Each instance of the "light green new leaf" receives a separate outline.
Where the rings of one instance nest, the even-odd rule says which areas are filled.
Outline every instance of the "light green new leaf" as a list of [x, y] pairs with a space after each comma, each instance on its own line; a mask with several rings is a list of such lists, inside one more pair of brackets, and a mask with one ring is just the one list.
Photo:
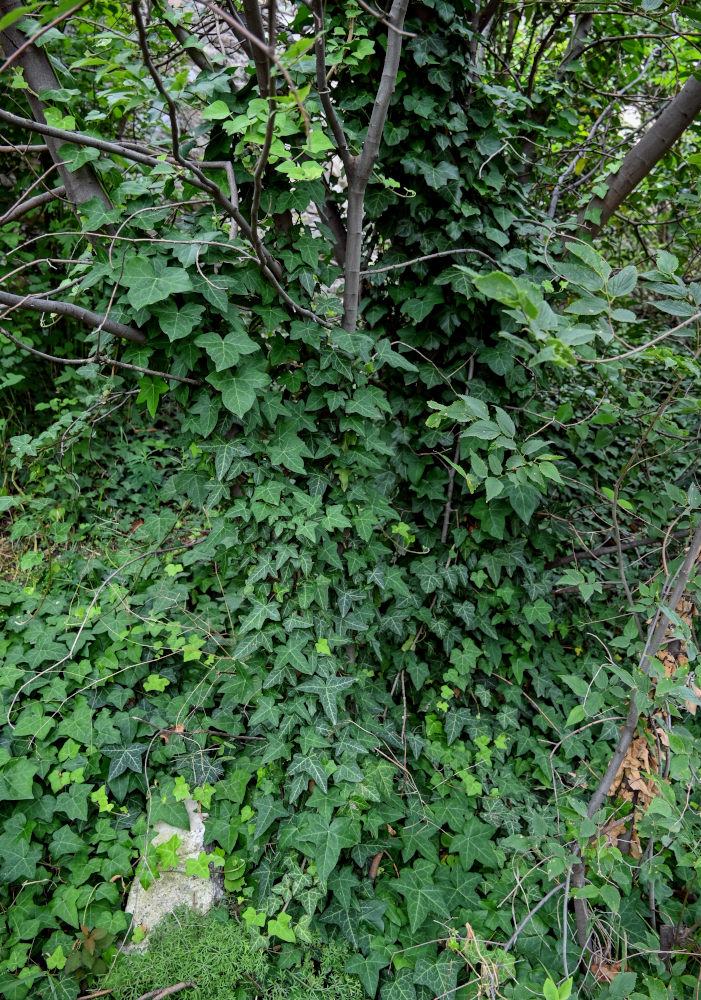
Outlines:
[[277, 917], [268, 921], [267, 930], [269, 936], [276, 936], [285, 941], [292, 943], [296, 943], [296, 937], [294, 932], [290, 926], [291, 918], [290, 914], [281, 912]]
[[149, 413], [154, 418], [158, 407], [160, 396], [168, 391], [168, 384], [161, 378], [157, 376], [144, 376], [139, 383], [140, 388], [136, 403], [145, 402]]

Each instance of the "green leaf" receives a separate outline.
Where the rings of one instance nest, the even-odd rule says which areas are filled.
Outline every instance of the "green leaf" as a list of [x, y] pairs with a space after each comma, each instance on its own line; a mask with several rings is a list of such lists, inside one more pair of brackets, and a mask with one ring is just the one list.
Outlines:
[[500, 435], [500, 428], [495, 422], [488, 420], [477, 420], [466, 427], [463, 432], [463, 437], [475, 437], [482, 440], [492, 440], [496, 438]]
[[665, 250], [659, 250], [656, 261], [658, 270], [663, 274], [671, 276], [676, 272], [679, 266], [679, 260], [675, 255]]
[[268, 921], [267, 930], [269, 936], [274, 936], [278, 937], [282, 940], [292, 943], [296, 943], [296, 937], [294, 932], [290, 926], [291, 920], [290, 914], [282, 912], [276, 917]]
[[207, 880], [210, 878], [210, 865], [222, 867], [225, 863], [223, 858], [217, 855], [211, 854], [201, 851], [196, 858], [190, 857], [186, 859], [186, 874], [189, 876], [195, 876]]
[[67, 854], [75, 854], [87, 849], [87, 843], [73, 831], [71, 827], [67, 825], [63, 825], [54, 831], [50, 844], [50, 850], [53, 857], [58, 858]]
[[287, 816], [287, 810], [280, 798], [274, 798], [269, 794], [265, 794], [257, 797], [254, 801], [254, 806], [256, 810], [255, 820], [254, 837], [259, 841], [275, 820]]
[[267, 363], [263, 360], [258, 362], [248, 362], [237, 368], [235, 374], [230, 370], [220, 373], [213, 373], [207, 377], [207, 381], [221, 391], [223, 404], [237, 416], [242, 417], [252, 408], [256, 400], [257, 390], [261, 389], [270, 384], [270, 376], [263, 369]]
[[33, 800], [33, 781], [38, 768], [38, 763], [25, 757], [18, 757], [7, 760], [0, 771], [0, 801]]
[[519, 289], [515, 281], [509, 276], [503, 273], [495, 271], [485, 275], [477, 275], [474, 279], [474, 284], [482, 294], [510, 307], [516, 307], [519, 303]]
[[170, 839], [156, 846], [156, 852], [158, 856], [159, 866], [164, 869], [171, 868], [177, 868], [181, 862], [177, 852], [183, 841], [176, 833]]
[[131, 744], [126, 746], [108, 747], [103, 748], [102, 753], [110, 759], [110, 764], [108, 776], [109, 783], [127, 770], [138, 773], [142, 772], [142, 758], [147, 747], [139, 744]]
[[268, 454], [272, 465], [281, 465], [293, 472], [304, 473], [305, 467], [303, 459], [312, 456], [312, 452], [304, 441], [297, 434], [292, 421], [279, 421], [276, 426], [275, 432], [268, 444]]
[[34, 878], [37, 863], [42, 856], [42, 850], [39, 845], [30, 843], [29, 836], [27, 832], [27, 817], [21, 813], [16, 813], [9, 818], [5, 824], [4, 831], [0, 837], [0, 858], [2, 862], [0, 869], [0, 881], [9, 883], [20, 882]]
[[224, 337], [220, 337], [217, 333], [211, 332], [200, 335], [195, 341], [198, 346], [203, 347], [209, 356], [214, 362], [217, 373], [236, 366], [241, 356], [254, 353], [261, 348], [242, 330], [233, 330]]
[[189, 275], [185, 269], [171, 266], [166, 266], [157, 273], [150, 259], [143, 257], [132, 257], [126, 262], [121, 278], [121, 284], [128, 289], [127, 298], [133, 308], [138, 310], [182, 292], [190, 291], [192, 287]]
[[404, 967], [397, 971], [393, 979], [389, 982], [384, 984], [380, 993], [380, 1000], [416, 1000], [416, 990], [414, 984], [413, 969]]
[[232, 113], [229, 108], [223, 100], [216, 100], [200, 113], [203, 120], [218, 121], [228, 118]]
[[629, 294], [635, 287], [637, 283], [637, 268], [633, 265], [629, 265], [609, 278], [607, 285], [608, 294], [613, 298]]
[[469, 870], [475, 861], [486, 867], [493, 868], [497, 859], [491, 839], [496, 831], [494, 827], [485, 824], [473, 817], [466, 822], [461, 832], [452, 841], [450, 847], [451, 853], [459, 853], [462, 866], [465, 870]]
[[402, 870], [399, 878], [394, 884], [394, 888], [404, 896], [412, 933], [416, 932], [430, 914], [443, 918], [447, 917], [449, 913], [444, 888], [436, 884], [434, 876], [436, 865], [420, 857], [411, 868]]
[[546, 979], [543, 985], [543, 993], [545, 1000], [559, 1000], [559, 993], [557, 985], [550, 979]]
[[154, 417], [158, 407], [160, 396], [169, 390], [168, 384], [161, 378], [157, 376], [143, 376], [139, 383], [140, 389], [137, 398], [137, 403], [141, 402], [145, 402], [150, 415]]
[[306, 755], [297, 753], [288, 769], [288, 776], [293, 776], [299, 773], [307, 774], [321, 789], [326, 794], [327, 790], [328, 780], [326, 772], [323, 766], [316, 757]]
[[528, 524], [542, 497], [538, 490], [533, 487], [526, 484], [518, 483], [513, 483], [508, 486], [507, 495], [510, 503], [512, 507], [524, 523]]
[[357, 975], [369, 996], [375, 998], [378, 988], [380, 971], [389, 965], [389, 961], [381, 951], [373, 950], [367, 955], [353, 954], [348, 960], [345, 966], [345, 971], [350, 974]]
[[172, 342], [185, 338], [200, 324], [201, 318], [205, 311], [203, 306], [190, 301], [179, 307], [172, 299], [160, 305], [152, 311], [157, 315], [160, 327]]
[[239, 637], [249, 631], [259, 631], [267, 620], [280, 621], [280, 609], [278, 604], [273, 601], [261, 602], [263, 601], [253, 600], [253, 608], [242, 621], [238, 630]]

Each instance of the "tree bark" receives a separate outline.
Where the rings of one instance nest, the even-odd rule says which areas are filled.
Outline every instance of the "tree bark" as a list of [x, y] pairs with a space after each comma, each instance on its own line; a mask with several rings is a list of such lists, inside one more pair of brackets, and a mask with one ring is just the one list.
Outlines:
[[[40, 91], [58, 89], [59, 83], [48, 59], [42, 49], [30, 44], [16, 57], [15, 64], [22, 69], [24, 79], [28, 86], [26, 97], [34, 120], [45, 125], [44, 104], [39, 98]], [[68, 169], [59, 153], [61, 142], [47, 135], [46, 144], [60, 175], [68, 199], [75, 208], [97, 196], [108, 209], [112, 207], [96, 176], [90, 168], [85, 166], [73, 171]], [[27, 38], [14, 24], [0, 32], [0, 45], [8, 58], [27, 42]], [[0, 0], [0, 17], [8, 14], [21, 6], [20, 0]]]
[[378, 155], [392, 95], [395, 89], [402, 47], [402, 31], [409, 0], [394, 0], [387, 21], [389, 27], [385, 59], [382, 74], [365, 139], [360, 154], [352, 158], [348, 175], [347, 234], [342, 329], [350, 333], [356, 331], [360, 300], [360, 270], [362, 250], [362, 234], [364, 215], [364, 202], [367, 186]]
[[[694, 120], [701, 110], [701, 80], [692, 75], [682, 89], [670, 102], [645, 134], [627, 154], [621, 166], [609, 183], [607, 193], [602, 197], [593, 198], [579, 219], [583, 231], [596, 237], [622, 203], [641, 181], [648, 175]], [[701, 63], [697, 69], [701, 74]]]

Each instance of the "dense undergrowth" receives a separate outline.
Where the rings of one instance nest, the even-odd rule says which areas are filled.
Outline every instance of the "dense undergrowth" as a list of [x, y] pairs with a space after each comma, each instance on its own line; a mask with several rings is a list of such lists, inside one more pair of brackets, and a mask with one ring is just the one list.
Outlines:
[[[193, 872], [207, 878], [212, 861], [223, 870], [231, 917], [208, 924], [189, 965], [205, 1000], [255, 984], [221, 982], [208, 942], [219, 941], [272, 998], [314, 985], [320, 996], [380, 995], [381, 1000], [565, 999], [571, 989], [602, 999], [685, 1000], [697, 989], [700, 858], [698, 688], [694, 687], [693, 573], [683, 601], [666, 610], [673, 633], [662, 660], [640, 661], [649, 629], [698, 525], [699, 306], [693, 232], [665, 216], [668, 237], [639, 254], [625, 229], [603, 255], [545, 214], [577, 105], [598, 116], [612, 69], [594, 50], [553, 87], [569, 39], [555, 14], [525, 94], [489, 57], [475, 70], [472, 13], [443, 2], [410, 9], [401, 74], [366, 203], [362, 318], [357, 330], [341, 329], [335, 244], [315, 205], [346, 209], [309, 54], [295, 39], [315, 33], [308, 7], [298, 4], [280, 43], [286, 71], [273, 106], [226, 60], [185, 72], [167, 24], [190, 16], [155, 9], [148, 37], [180, 108], [196, 109], [190, 141], [214, 163], [229, 162], [242, 207], [260, 210], [259, 233], [285, 270], [278, 288], [219, 204], [231, 187], [223, 166], [212, 168], [219, 202], [175, 166], [167, 143], [152, 164], [81, 145], [60, 147], [73, 168], [90, 165], [113, 202], [92, 201], [76, 224], [63, 202], [0, 230], [3, 278], [30, 294], [50, 294], [58, 261], [72, 284], [59, 292], [147, 333], [146, 343], [122, 343], [68, 319], [17, 312], [0, 348], [2, 388], [0, 722], [0, 991], [10, 999], [76, 996], [119, 984], [123, 958], [106, 980], [124, 935], [140, 937], [123, 908], [131, 881], [149, 882], [174, 861], [173, 845], [150, 846], [153, 822], [185, 823], [188, 796], [201, 803], [212, 853], [193, 860]], [[105, 31], [78, 20], [40, 35], [63, 85], [41, 97], [57, 126], [112, 138], [112, 118], [124, 117], [145, 148], [166, 134], [164, 106], [126, 7], [89, 4]], [[384, 28], [351, 4], [328, 10], [329, 73], [339, 80], [334, 97], [353, 148], [361, 144], [384, 56]], [[615, 747], [631, 698], [641, 711], [636, 737], [601, 807], [587, 809]], [[122, 997], [159, 986], [182, 969], [166, 944]], [[634, 26], [651, 56], [641, 25], [614, 9], [595, 25], [595, 39]], [[542, 162], [524, 165], [526, 124], [547, 150]], [[584, 194], [567, 189], [561, 208], [570, 227]], [[286, 86], [290, 78], [303, 95], [310, 135]], [[496, 38], [526, 60], [525, 36]], [[676, 191], [673, 169], [659, 180], [661, 202]], [[74, 360], [69, 368], [25, 352], [26, 348]], [[10, 97], [24, 112], [22, 79], [15, 75]], [[652, 183], [639, 196], [646, 212], [659, 192]], [[269, 128], [271, 163], [256, 173]], [[694, 55], [680, 35], [682, 66]], [[582, 73], [594, 92], [580, 95]], [[653, 82], [666, 83], [664, 60]]]

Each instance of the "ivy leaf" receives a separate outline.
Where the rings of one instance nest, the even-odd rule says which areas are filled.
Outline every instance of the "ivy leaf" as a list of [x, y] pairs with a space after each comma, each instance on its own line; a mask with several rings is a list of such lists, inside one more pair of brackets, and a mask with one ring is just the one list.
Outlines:
[[49, 1000], [76, 1000], [79, 993], [79, 982], [72, 976], [64, 976], [60, 978], [56, 978], [52, 976], [46, 976], [46, 982], [48, 989], [48, 995]]
[[136, 403], [145, 402], [150, 416], [154, 417], [158, 407], [160, 396], [168, 391], [169, 387], [167, 383], [161, 378], [157, 376], [144, 376], [139, 383], [140, 388]]
[[262, 370], [266, 363], [264, 358], [257, 362], [250, 362], [236, 369], [235, 375], [231, 370], [213, 373], [207, 377], [207, 381], [221, 391], [223, 404], [237, 416], [242, 417], [252, 408], [255, 402], [258, 390], [263, 388], [270, 383], [270, 376]]
[[337, 700], [339, 695], [353, 685], [355, 678], [334, 676], [323, 680], [318, 675], [298, 686], [303, 691], [318, 694], [324, 711], [332, 725], [336, 726], [338, 719], [338, 709]]
[[444, 918], [449, 915], [444, 888], [436, 884], [434, 876], [436, 865], [422, 858], [416, 861], [411, 870], [402, 870], [399, 880], [395, 881], [394, 886], [405, 898], [412, 934], [416, 931], [431, 913]]
[[290, 914], [282, 912], [277, 915], [277, 918], [269, 919], [267, 927], [268, 935], [278, 937], [282, 940], [292, 943], [296, 943], [296, 937], [294, 932], [290, 926], [291, 918]]
[[337, 865], [342, 847], [352, 847], [358, 842], [359, 832], [358, 822], [348, 817], [337, 817], [329, 825], [320, 814], [313, 814], [305, 817], [298, 835], [301, 841], [310, 844], [313, 850], [312, 856], [316, 863], [319, 878], [324, 885]]
[[189, 336], [193, 329], [198, 326], [204, 311], [204, 307], [190, 301], [179, 307], [173, 300], [169, 300], [153, 310], [157, 316], [161, 329], [167, 336], [171, 342], [179, 340]]
[[151, 260], [144, 257], [133, 257], [125, 264], [121, 280], [122, 285], [127, 288], [127, 298], [131, 306], [137, 310], [169, 298], [177, 293], [190, 291], [192, 287], [188, 272], [183, 268], [170, 266], [166, 266], [157, 273]]
[[275, 820], [282, 818], [288, 815], [287, 810], [281, 800], [273, 798], [269, 793], [256, 798], [254, 804], [256, 811], [254, 834], [255, 839], [259, 840]]
[[50, 852], [54, 858], [58, 858], [66, 854], [76, 854], [86, 849], [87, 845], [84, 840], [75, 833], [70, 826], [64, 825], [55, 830], [50, 842]]
[[[177, 851], [182, 843], [181, 839], [176, 833], [168, 840], [156, 846], [156, 851], [158, 856], [159, 864], [163, 869], [172, 868], [178, 868], [180, 861]], [[209, 822], [207, 828], [209, 834]]]
[[280, 610], [279, 605], [275, 602], [264, 602], [253, 600], [254, 607], [242, 621], [238, 630], [238, 637], [250, 631], [260, 631], [265, 621], [271, 619], [276, 621], [280, 621]]
[[403, 967], [396, 972], [394, 979], [383, 985], [380, 995], [380, 1000], [416, 1000], [416, 993], [414, 982], [413, 970], [409, 968]]
[[451, 853], [459, 853], [462, 866], [465, 870], [469, 870], [475, 861], [488, 867], [493, 867], [496, 859], [495, 851], [491, 839], [496, 831], [495, 827], [485, 824], [473, 817], [465, 822], [461, 832], [452, 841], [450, 847]]
[[108, 783], [118, 777], [128, 769], [136, 773], [140, 773], [142, 769], [142, 757], [145, 751], [145, 746], [137, 744], [132, 744], [125, 746], [109, 747], [103, 748], [102, 753], [111, 760], [108, 775]]
[[272, 465], [282, 465], [291, 471], [301, 473], [305, 472], [303, 457], [311, 457], [312, 453], [306, 444], [296, 433], [293, 424], [288, 421], [280, 421], [276, 426], [275, 433], [268, 443], [268, 454]]
[[213, 331], [201, 335], [194, 341], [198, 346], [203, 347], [215, 364], [216, 371], [220, 372], [233, 367], [238, 364], [241, 355], [246, 355], [254, 353], [259, 350], [259, 346], [242, 330], [233, 330], [223, 338]]
[[4, 831], [0, 838], [0, 856], [2, 863], [0, 870], [0, 881], [7, 882], [19, 882], [32, 879], [35, 875], [36, 865], [42, 855], [42, 850], [39, 845], [31, 844], [26, 832], [27, 818], [23, 813], [16, 813], [6, 822]]
[[437, 961], [431, 961], [424, 958], [419, 958], [416, 964], [414, 972], [414, 980], [416, 984], [428, 987], [434, 996], [445, 996], [454, 992], [457, 981], [458, 971], [463, 965], [455, 954], [448, 951], [442, 951]]
[[224, 859], [220, 856], [208, 854], [204, 851], [201, 851], [196, 858], [190, 857], [186, 859], [186, 874], [189, 876], [194, 876], [208, 880], [210, 877], [210, 865], [220, 866], [224, 866]]
[[25, 757], [17, 757], [9, 760], [4, 764], [0, 773], [0, 800], [6, 801], [32, 800], [33, 796], [32, 788], [34, 776], [38, 769], [38, 764]]
[[379, 974], [381, 970], [389, 965], [389, 961], [381, 951], [373, 950], [366, 956], [359, 954], [352, 955], [346, 964], [345, 971], [358, 976], [367, 992], [371, 998], [376, 995], [379, 982]]
[[293, 776], [299, 772], [309, 775], [322, 790], [325, 794], [327, 792], [328, 778], [323, 765], [314, 757], [297, 753], [295, 756], [292, 763], [288, 768], [288, 776]]

